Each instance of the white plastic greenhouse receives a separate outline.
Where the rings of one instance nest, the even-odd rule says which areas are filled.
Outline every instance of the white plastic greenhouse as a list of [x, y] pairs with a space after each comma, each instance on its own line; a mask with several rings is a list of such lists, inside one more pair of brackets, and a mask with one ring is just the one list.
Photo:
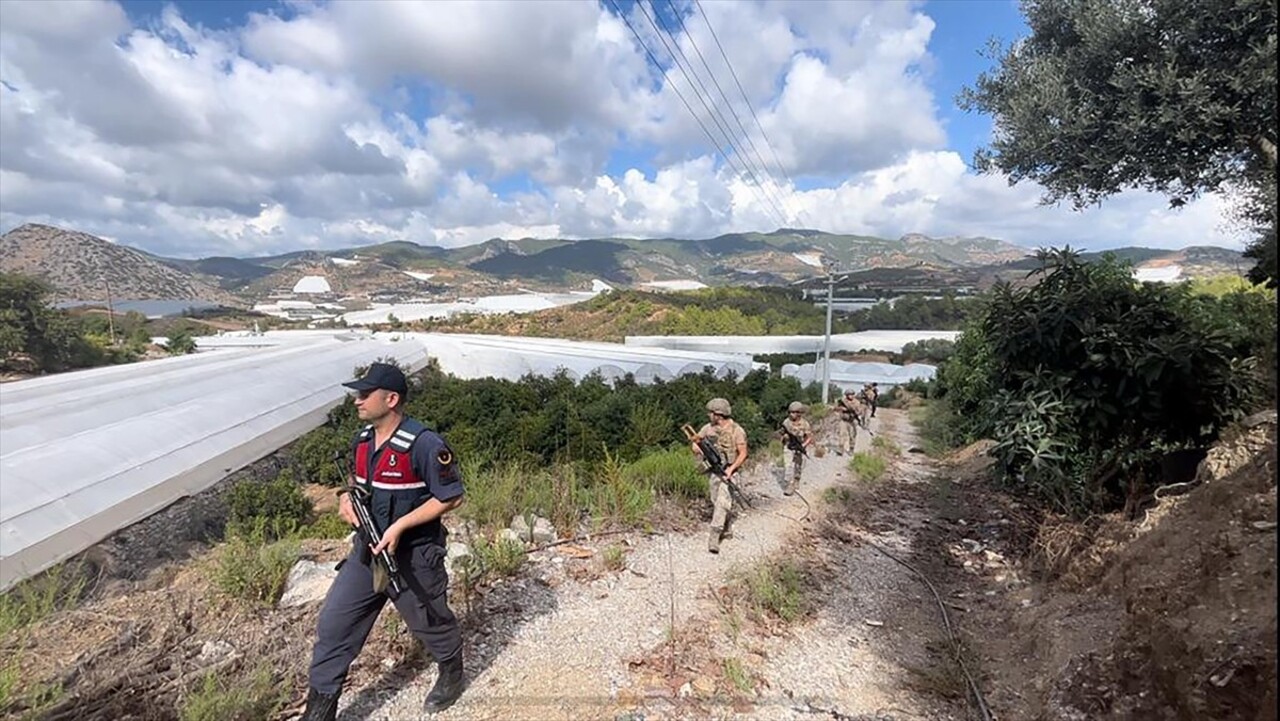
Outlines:
[[578, 379], [596, 371], [609, 380], [632, 372], [641, 383], [713, 367], [717, 374], [744, 373], [754, 367], [748, 354], [679, 351], [546, 339], [436, 334], [379, 334], [352, 330], [233, 333], [199, 338], [199, 354], [50, 376], [0, 385], [0, 590], [83, 550], [117, 531], [209, 486], [315, 428], [346, 393], [339, 383], [351, 377], [353, 369], [382, 357], [395, 357], [401, 364], [417, 370], [434, 356], [445, 371], [464, 378], [491, 377], [517, 379], [526, 374], [548, 375], [562, 368]]
[[[671, 349], [693, 351], [728, 352], [757, 354], [818, 352], [823, 348], [824, 336], [627, 336], [624, 341], [627, 346]], [[869, 350], [891, 352], [900, 352], [905, 344], [916, 341], [935, 339], [955, 340], [958, 331], [874, 330], [831, 335], [831, 352]]]
[[427, 359], [423, 345], [348, 335], [346, 341], [330, 336], [302, 336], [274, 347], [228, 349], [168, 359], [69, 373], [0, 385], [0, 589], [91, 546], [118, 529], [142, 519], [183, 497], [203, 490], [230, 473], [276, 450], [322, 422], [328, 410], [345, 395], [339, 381], [350, 377], [354, 367], [391, 355], [408, 367], [422, 367]]
[[[923, 364], [908, 364], [902, 366], [886, 363], [849, 362], [832, 359], [829, 379], [831, 384], [843, 390], [859, 390], [868, 383], [876, 383], [882, 393], [895, 386], [916, 379], [930, 380], [934, 377], [936, 370], [935, 366]], [[822, 361], [815, 364], [796, 365], [792, 364], [783, 365], [780, 370], [784, 376], [797, 378], [804, 386], [814, 382], [822, 383]]]

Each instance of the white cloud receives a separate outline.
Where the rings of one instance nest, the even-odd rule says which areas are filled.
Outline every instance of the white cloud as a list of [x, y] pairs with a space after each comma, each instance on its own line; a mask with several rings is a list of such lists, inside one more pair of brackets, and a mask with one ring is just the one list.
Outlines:
[[[995, 236], [1029, 245], [1070, 243], [1082, 246], [1240, 244], [1221, 224], [1222, 200], [1210, 196], [1174, 213], [1159, 196], [1127, 192], [1086, 213], [1039, 206], [1037, 187], [973, 175], [956, 152], [949, 150], [930, 80], [934, 24], [920, 3], [847, 1], [703, 3], [717, 38], [690, 4], [676, 42], [722, 108], [721, 89], [736, 113], [723, 116], [750, 163], [776, 164], [754, 121], [757, 115], [787, 174], [824, 186], [800, 192], [788, 187], [757, 188], [724, 164], [621, 20], [594, 2], [374, 2], [292, 3], [284, 14], [251, 14], [240, 27], [210, 31], [169, 7], [153, 22], [138, 26], [113, 2], [64, 2], [51, 14], [46, 3], [6, 0], [0, 40], [0, 230], [28, 221], [59, 224], [174, 255], [263, 254], [304, 247], [339, 247], [399, 238], [453, 246], [499, 237], [704, 236], [801, 224], [837, 232]], [[666, 65], [671, 61], [644, 17], [634, 9], [629, 19]], [[671, 82], [704, 114], [685, 78], [671, 66]], [[751, 104], [749, 109], [720, 54], [721, 43]], [[721, 85], [717, 91], [698, 54]], [[739, 122], [756, 146], [740, 138]]]

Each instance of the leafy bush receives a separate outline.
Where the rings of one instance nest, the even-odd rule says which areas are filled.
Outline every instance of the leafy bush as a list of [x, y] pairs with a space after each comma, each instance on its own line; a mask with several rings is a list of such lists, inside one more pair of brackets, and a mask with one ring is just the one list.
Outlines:
[[937, 364], [947, 360], [955, 353], [955, 341], [941, 338], [934, 338], [906, 343], [900, 353], [890, 354], [891, 361], [898, 364], [921, 363]]
[[629, 484], [651, 488], [660, 495], [686, 500], [702, 497], [707, 491], [707, 482], [690, 450], [682, 446], [674, 449], [650, 453], [623, 467], [621, 471], [623, 480]]
[[997, 286], [983, 312], [959, 338], [954, 358], [939, 371], [939, 391], [969, 438], [990, 437], [999, 441], [993, 450], [1000, 478], [1062, 510], [1083, 512], [1116, 508], [1135, 494], [1139, 477], [1155, 478], [1158, 459], [1170, 450], [1207, 444], [1240, 410], [1252, 391], [1254, 359], [1240, 356], [1251, 347], [1223, 323], [1218, 302], [1207, 296], [1193, 296], [1186, 287], [1135, 283], [1129, 266], [1107, 253], [1097, 262], [1085, 263], [1070, 249], [1039, 252], [1041, 267], [1032, 272], [1038, 282], [1028, 287]]
[[241, 481], [232, 487], [227, 498], [229, 510], [228, 535], [242, 535], [251, 531], [256, 527], [261, 527], [268, 541], [288, 536], [312, 521], [313, 508], [289, 469], [285, 469], [274, 479], [264, 483], [248, 480]]
[[[550, 377], [527, 376], [518, 381], [491, 379], [462, 380], [444, 374], [433, 364], [416, 379], [405, 410], [445, 436], [458, 457], [477, 471], [512, 465], [544, 469], [570, 463], [598, 469], [608, 452], [623, 462], [632, 462], [655, 449], [682, 442], [678, 424], [689, 423], [697, 427], [706, 422], [705, 402], [716, 396], [728, 398], [734, 406], [734, 418], [745, 428], [751, 448], [761, 449], [784, 416], [787, 403], [797, 399], [815, 405], [821, 394], [816, 384], [804, 389], [796, 379], [772, 376], [766, 371], [754, 371], [742, 377], [718, 378], [709, 370], [643, 386], [627, 375], [611, 385], [595, 374], [576, 382], [563, 372]], [[338, 479], [332, 459], [334, 450], [344, 450], [361, 425], [349, 400], [331, 412], [327, 424], [303, 437], [295, 446], [293, 457], [298, 476], [315, 482], [336, 483]]]

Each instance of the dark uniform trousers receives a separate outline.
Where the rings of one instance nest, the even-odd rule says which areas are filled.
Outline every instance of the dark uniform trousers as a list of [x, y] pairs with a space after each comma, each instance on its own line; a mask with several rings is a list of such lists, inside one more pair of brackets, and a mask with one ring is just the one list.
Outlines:
[[[350, 666], [361, 650], [388, 596], [374, 591], [371, 568], [363, 562], [369, 555], [356, 547], [342, 564], [321, 610], [318, 625], [318, 641], [314, 648], [309, 677], [311, 687], [325, 694], [340, 692]], [[461, 635], [457, 619], [447, 604], [448, 575], [445, 566], [445, 548], [435, 544], [420, 544], [413, 547], [397, 549], [396, 557], [407, 589], [393, 602], [412, 633], [427, 648], [438, 663], [451, 660], [461, 652]]]

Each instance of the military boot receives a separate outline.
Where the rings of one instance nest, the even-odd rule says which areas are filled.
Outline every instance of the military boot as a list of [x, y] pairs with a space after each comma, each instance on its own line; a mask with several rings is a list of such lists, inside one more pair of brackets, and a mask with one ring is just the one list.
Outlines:
[[300, 721], [335, 721], [337, 714], [340, 691], [332, 694], [324, 694], [311, 687], [308, 693], [305, 709]]
[[710, 529], [708, 540], [708, 551], [712, 553], [718, 553], [722, 533], [720, 528], [714, 527]]
[[434, 685], [428, 694], [424, 706], [424, 710], [428, 715], [443, 711], [455, 703], [464, 690], [464, 668], [461, 650], [453, 659], [438, 663], [438, 675]]

